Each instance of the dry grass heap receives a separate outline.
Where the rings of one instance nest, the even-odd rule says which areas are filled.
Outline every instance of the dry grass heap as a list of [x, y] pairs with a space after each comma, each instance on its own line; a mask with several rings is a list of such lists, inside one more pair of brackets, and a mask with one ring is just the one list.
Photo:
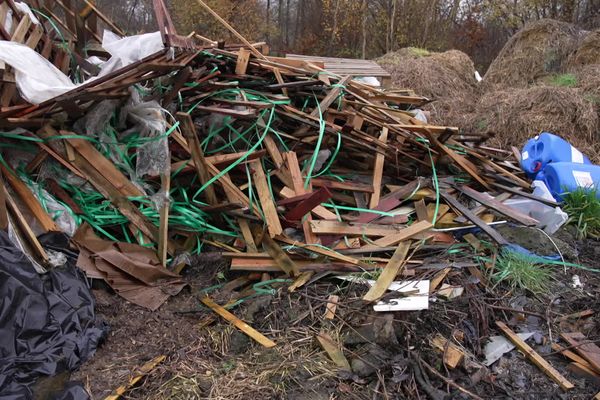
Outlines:
[[[587, 100], [595, 104], [600, 115], [600, 61], [595, 64], [586, 65], [577, 69], [575, 73], [577, 80], [577, 84], [582, 90]], [[598, 37], [598, 43], [600, 46], [600, 37]]]
[[526, 87], [549, 75], [565, 72], [564, 67], [568, 58], [579, 46], [585, 34], [571, 24], [548, 19], [544, 19], [527, 24], [509, 40], [489, 68], [484, 78], [484, 85], [488, 91], [497, 86], [503, 88], [510, 87], [521, 88]]
[[600, 29], [588, 33], [583, 40], [580, 45], [569, 57], [567, 64], [570, 69], [576, 69], [587, 65], [596, 64], [600, 64]]
[[570, 24], [552, 20], [541, 20], [527, 25], [510, 39], [486, 73], [483, 83], [484, 94], [475, 108], [475, 112], [468, 117], [466, 129], [481, 132], [495, 132], [496, 144], [505, 148], [511, 145], [520, 148], [526, 140], [542, 131], [548, 131], [559, 135], [580, 149], [596, 162], [600, 162], [600, 147], [598, 140], [600, 113], [600, 31], [590, 32], [580, 31]]
[[578, 88], [543, 86], [535, 86], [530, 88], [520, 89], [510, 89], [485, 93], [478, 104], [475, 112], [469, 116], [469, 123], [464, 127], [466, 131], [482, 133], [492, 132], [496, 134], [492, 143], [502, 148], [509, 149], [512, 144], [519, 148], [530, 138], [544, 131], [556, 133], [568, 140], [594, 160], [600, 161], [600, 144], [596, 140], [599, 124], [599, 118], [593, 102], [587, 100], [582, 89]]
[[394, 87], [412, 89], [435, 100], [424, 108], [431, 111], [431, 122], [436, 124], [458, 126], [468, 133], [495, 134], [492, 144], [508, 150], [513, 145], [520, 149], [526, 140], [546, 130], [561, 136], [580, 149], [594, 161], [600, 163], [600, 144], [598, 140], [600, 129], [600, 30], [592, 32], [580, 31], [571, 24], [545, 19], [528, 24], [510, 39], [491, 66], [480, 84], [475, 81], [473, 63], [466, 54], [455, 50], [442, 53], [431, 53], [422, 49], [408, 48], [382, 56], [377, 62], [391, 73]]
[[[376, 60], [381, 66], [391, 73], [393, 86], [400, 89], [413, 89], [416, 93], [430, 98], [434, 101], [425, 107], [431, 114], [433, 123], [452, 125], [461, 125], [465, 112], [471, 109], [478, 90], [473, 61], [464, 53], [457, 50], [452, 50], [441, 53], [434, 53], [423, 49], [413, 48], [405, 48], [398, 51], [389, 53]], [[454, 110], [456, 106], [460, 107], [461, 113]]]

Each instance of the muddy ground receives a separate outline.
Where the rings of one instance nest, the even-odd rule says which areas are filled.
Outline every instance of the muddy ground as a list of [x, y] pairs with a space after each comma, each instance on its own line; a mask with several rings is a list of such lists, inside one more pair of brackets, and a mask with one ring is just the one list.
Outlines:
[[[463, 295], [451, 301], [435, 300], [428, 310], [417, 312], [376, 313], [360, 299], [368, 289], [358, 284], [350, 284], [326, 277], [289, 294], [282, 283], [273, 283], [275, 292], [246, 300], [231, 311], [278, 343], [274, 349], [265, 349], [200, 305], [198, 298], [202, 289], [232, 280], [239, 275], [228, 274], [226, 261], [199, 260], [185, 272], [190, 288], [168, 301], [158, 312], [150, 312], [131, 304], [102, 288], [95, 289], [98, 315], [112, 326], [111, 334], [96, 355], [70, 378], [84, 382], [94, 399], [102, 399], [127, 380], [135, 369], [156, 356], [166, 355], [167, 359], [123, 397], [133, 399], [354, 399], [470, 398], [448, 381], [485, 399], [588, 399], [600, 391], [600, 384], [575, 375], [568, 370], [568, 360], [550, 350], [550, 343], [563, 331], [581, 331], [591, 340], [600, 340], [600, 316], [566, 322], [558, 321], [561, 316], [588, 309], [598, 310], [597, 292], [600, 286], [600, 274], [572, 268], [555, 267], [553, 288], [549, 293], [535, 296], [527, 292], [511, 292], [477, 281], [464, 269], [454, 269], [445, 281], [466, 287]], [[506, 322], [516, 331], [537, 331], [528, 343], [576, 386], [567, 394], [515, 349], [489, 368], [481, 366], [482, 350], [489, 336], [500, 334], [495, 325], [496, 319]], [[592, 240], [576, 241], [570, 229], [564, 229], [554, 238], [566, 259], [594, 268], [600, 255], [600, 243]], [[441, 354], [432, 348], [428, 340], [437, 333], [451, 337], [471, 355], [460, 368], [448, 370], [443, 363]], [[333, 364], [314, 338], [323, 331], [344, 345], [344, 353], [352, 367], [352, 372], [342, 371]], [[549, 241], [521, 228], [512, 231], [510, 240], [541, 253], [553, 251], [546, 245]], [[341, 296], [334, 321], [323, 319], [327, 297], [332, 294]], [[213, 291], [212, 295], [222, 303], [231, 296], [231, 292]], [[585, 285], [578, 290], [570, 286], [575, 273]], [[500, 308], [527, 310], [529, 314], [507, 311]], [[441, 253], [432, 255], [444, 260], [451, 256]]]

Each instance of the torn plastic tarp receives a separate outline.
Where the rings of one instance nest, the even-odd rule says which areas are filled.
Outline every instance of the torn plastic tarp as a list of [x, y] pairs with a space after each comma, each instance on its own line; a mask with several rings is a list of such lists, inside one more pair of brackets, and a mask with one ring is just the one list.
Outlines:
[[[9, 41], [0, 41], [0, 60], [14, 68], [16, 84], [22, 97], [27, 101], [33, 104], [38, 104], [63, 94], [77, 87], [66, 75], [34, 50], [25, 45]], [[104, 64], [98, 77], [103, 76], [153, 54], [164, 48], [160, 32], [134, 36], [118, 39], [115, 34], [108, 35], [108, 39], [102, 44], [111, 55], [111, 59]]]
[[9, 41], [0, 41], [0, 60], [14, 68], [16, 84], [22, 97], [29, 102], [33, 104], [38, 104], [65, 93], [70, 90], [74, 89], [76, 86], [71, 80], [50, 62], [32, 49], [25, 45]]
[[142, 102], [137, 91], [132, 91], [130, 103], [122, 112], [122, 118], [126, 118], [135, 123], [137, 125], [128, 131], [138, 131], [140, 138], [147, 141], [137, 148], [136, 171], [135, 170], [136, 180], [142, 179], [145, 175], [152, 176], [157, 176], [168, 173], [170, 169], [170, 155], [167, 137], [165, 135], [167, 128], [167, 122], [165, 118], [167, 112], [157, 101]]
[[[53, 269], [43, 276], [36, 272], [33, 266], [20, 250], [15, 247], [5, 232], [0, 231], [0, 333], [0, 398], [7, 400], [18, 400], [38, 398], [39, 393], [32, 393], [33, 384], [40, 378], [74, 370], [93, 355], [98, 345], [108, 332], [107, 324], [96, 320], [94, 310], [94, 299], [81, 272], [74, 266], [72, 261], [64, 268]], [[56, 395], [52, 398], [80, 400], [87, 399], [87, 395], [81, 386], [71, 384], [62, 394]], [[39, 239], [44, 244], [63, 235], [53, 234]], [[57, 248], [66, 246], [66, 240], [61, 243], [55, 243]]]
[[107, 52], [111, 54], [111, 58], [107, 62], [102, 65], [98, 78], [104, 76], [116, 70], [156, 53], [164, 48], [162, 36], [160, 32], [156, 32], [132, 36], [121, 38], [112, 32], [105, 30], [103, 36], [102, 46]]

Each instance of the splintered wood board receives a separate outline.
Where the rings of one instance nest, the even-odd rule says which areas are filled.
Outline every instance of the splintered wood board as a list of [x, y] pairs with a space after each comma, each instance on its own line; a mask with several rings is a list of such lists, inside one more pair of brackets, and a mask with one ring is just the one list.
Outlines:
[[277, 211], [267, 181], [262, 164], [260, 160], [252, 160], [249, 164], [251, 165], [253, 181], [257, 190], [259, 199], [263, 210], [269, 235], [273, 237], [282, 233], [283, 231]]
[[525, 356], [537, 366], [564, 390], [568, 390], [574, 388], [574, 385], [563, 376], [549, 363], [534, 350], [502, 321], [496, 321], [496, 325], [504, 334], [519, 350], [525, 354]]
[[433, 227], [431, 223], [427, 221], [419, 221], [395, 234], [389, 235], [377, 240], [373, 242], [375, 244], [371, 246], [365, 246], [365, 249], [371, 248], [386, 247], [394, 245], [403, 241], [411, 238], [414, 236], [429, 230]]
[[316, 234], [337, 235], [364, 236], [384, 236], [401, 232], [401, 231], [407, 227], [400, 225], [384, 225], [372, 224], [350, 223], [335, 221], [313, 220], [310, 224], [312, 232]]
[[410, 240], [402, 243], [398, 246], [389, 262], [386, 266], [374, 285], [370, 289], [363, 298], [363, 300], [371, 302], [376, 300], [383, 296], [400, 271], [403, 266], [411, 244]]
[[[385, 158], [385, 154], [377, 153], [375, 157], [375, 161], [373, 175], [373, 193], [370, 200], [369, 206], [372, 210], [377, 207], [379, 203], [381, 192], [381, 188]], [[388, 128], [384, 127], [380, 136], [379, 140], [386, 144], [388, 135]]]
[[351, 367], [348, 361], [344, 355], [341, 348], [331, 337], [331, 336], [325, 333], [321, 333], [317, 335], [317, 339], [322, 347], [327, 353], [333, 362], [340, 368], [347, 371], [351, 371]]
[[266, 337], [246, 323], [241, 320], [231, 313], [224, 308], [217, 304], [211, 299], [209, 297], [205, 297], [201, 299], [202, 303], [209, 307], [216, 313], [232, 324], [237, 328], [257, 342], [267, 348], [270, 348], [276, 346], [276, 343]]
[[589, 363], [595, 370], [600, 371], [600, 348], [594, 343], [585, 343], [590, 341], [581, 332], [574, 332], [572, 333], [561, 333], [561, 337], [570, 345], [575, 346], [575, 351], [582, 357], [589, 362]]

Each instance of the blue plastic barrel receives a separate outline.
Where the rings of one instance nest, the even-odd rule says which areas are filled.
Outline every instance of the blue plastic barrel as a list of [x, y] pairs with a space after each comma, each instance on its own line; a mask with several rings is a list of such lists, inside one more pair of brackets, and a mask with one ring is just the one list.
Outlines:
[[538, 136], [527, 141], [521, 153], [521, 167], [528, 177], [532, 179], [536, 179], [537, 174], [545, 168], [548, 164], [556, 162], [569, 162], [579, 164], [591, 164], [590, 160], [577, 149], [565, 140], [556, 135], [547, 132], [543, 132]]
[[[550, 163], [545, 167], [543, 173], [544, 177], [544, 181], [554, 198], [558, 200], [562, 200], [562, 194], [574, 191], [579, 188], [597, 188], [600, 181], [600, 166], [588, 164], [579, 164], [566, 162]], [[598, 191], [597, 196], [600, 200], [600, 191]]]

